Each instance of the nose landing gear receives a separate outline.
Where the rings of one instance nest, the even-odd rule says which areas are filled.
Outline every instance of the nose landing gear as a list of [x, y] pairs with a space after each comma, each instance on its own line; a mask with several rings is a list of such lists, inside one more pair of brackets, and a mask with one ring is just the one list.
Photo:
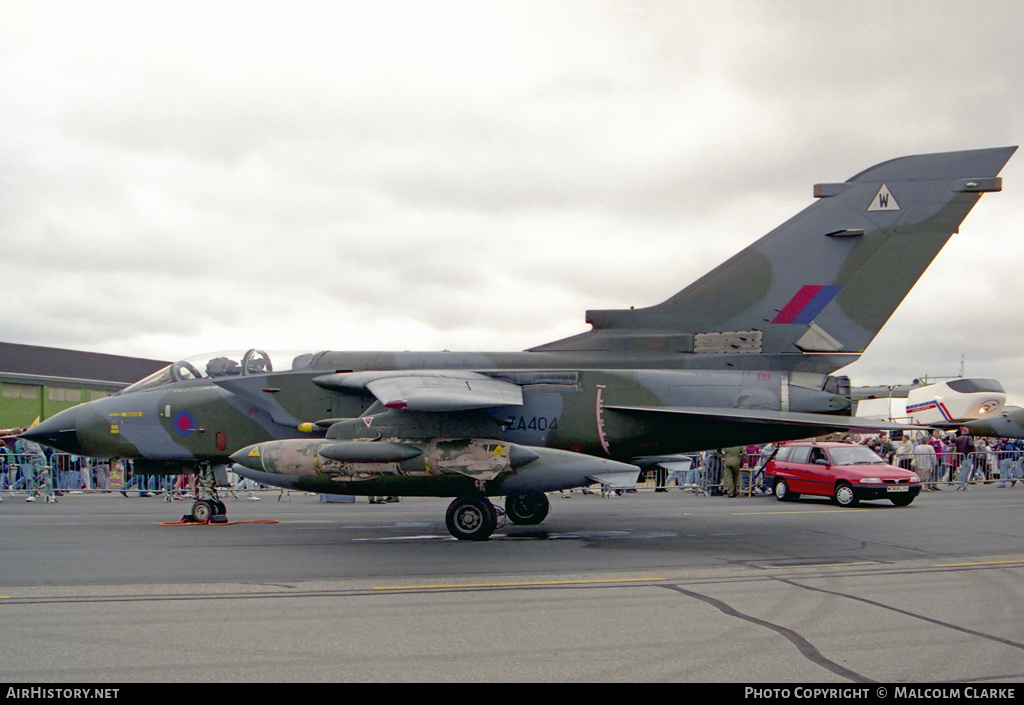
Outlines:
[[199, 499], [193, 504], [191, 515], [186, 515], [181, 519], [185, 523], [227, 523], [226, 508], [224, 502], [220, 500], [217, 494], [215, 475], [210, 463], [204, 462], [198, 467], [196, 482], [196, 488]]
[[[214, 500], [198, 500], [193, 504], [191, 518], [192, 523], [227, 523], [226, 508], [223, 502], [218, 499]], [[184, 516], [183, 521], [189, 518]]]

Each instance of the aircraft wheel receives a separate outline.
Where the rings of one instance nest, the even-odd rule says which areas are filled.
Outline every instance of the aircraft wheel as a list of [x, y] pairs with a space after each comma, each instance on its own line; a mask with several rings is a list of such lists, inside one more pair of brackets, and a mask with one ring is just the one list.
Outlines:
[[507, 496], [505, 504], [505, 513], [513, 523], [520, 525], [535, 525], [541, 523], [549, 513], [550, 504], [545, 494], [539, 493], [528, 493], [526, 494], [512, 494]]
[[192, 511], [192, 516], [196, 522], [203, 522], [207, 521], [216, 514], [216, 510], [214, 508], [213, 502], [206, 500], [198, 500], [193, 504]]
[[482, 541], [488, 539], [497, 526], [497, 513], [492, 503], [487, 498], [471, 497], [456, 498], [450, 505], [446, 514], [446, 525], [450, 533], [459, 540], [469, 540]]

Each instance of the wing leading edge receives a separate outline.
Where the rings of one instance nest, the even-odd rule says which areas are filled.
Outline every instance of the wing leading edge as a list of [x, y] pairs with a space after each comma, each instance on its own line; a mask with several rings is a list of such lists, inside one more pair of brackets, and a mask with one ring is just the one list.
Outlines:
[[315, 378], [312, 382], [324, 388], [348, 391], [364, 389], [374, 395], [379, 402], [387, 408], [426, 412], [447, 412], [472, 410], [503, 406], [519, 406], [523, 404], [522, 388], [518, 385], [474, 372], [462, 370], [424, 370], [420, 371], [385, 371], [331, 374]]

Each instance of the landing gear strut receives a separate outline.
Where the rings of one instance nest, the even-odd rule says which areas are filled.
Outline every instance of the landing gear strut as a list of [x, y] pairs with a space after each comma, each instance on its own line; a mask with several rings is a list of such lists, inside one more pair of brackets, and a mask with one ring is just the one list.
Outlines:
[[198, 500], [192, 505], [192, 514], [183, 518], [196, 523], [227, 523], [226, 506], [217, 496], [215, 475], [210, 463], [204, 462], [198, 467], [196, 485]]

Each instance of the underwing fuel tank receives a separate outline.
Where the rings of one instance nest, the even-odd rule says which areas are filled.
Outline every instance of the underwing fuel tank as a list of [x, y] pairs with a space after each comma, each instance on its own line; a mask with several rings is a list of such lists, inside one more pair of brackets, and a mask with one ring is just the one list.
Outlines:
[[340, 441], [329, 439], [297, 439], [270, 441], [245, 447], [231, 456], [236, 474], [270, 485], [336, 494], [402, 494], [412, 496], [446, 493], [457, 496], [467, 491], [488, 495], [554, 491], [597, 482], [615, 487], [633, 487], [641, 470], [634, 465], [557, 449], [521, 445], [493, 439], [458, 438], [423, 441], [394, 440], [384, 441]]

